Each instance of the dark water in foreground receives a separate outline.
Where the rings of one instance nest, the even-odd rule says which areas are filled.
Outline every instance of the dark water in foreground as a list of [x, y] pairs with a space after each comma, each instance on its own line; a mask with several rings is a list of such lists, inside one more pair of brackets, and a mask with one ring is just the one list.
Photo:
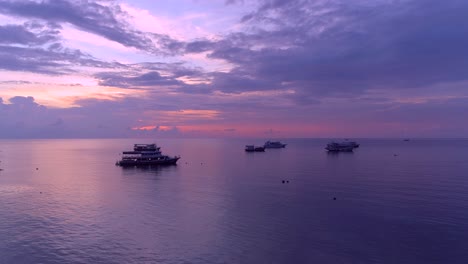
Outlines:
[[[358, 140], [363, 145], [353, 153], [328, 154], [323, 150], [327, 140], [284, 140], [289, 144], [286, 149], [268, 150], [264, 153], [244, 153], [244, 144], [262, 142], [249, 140], [190, 140], [157, 140], [164, 153], [182, 155], [178, 165], [151, 169], [124, 169], [114, 166], [120, 151], [130, 149], [133, 143], [146, 143], [141, 140], [0, 140], [0, 227], [0, 263], [468, 263], [468, 140]], [[289, 184], [283, 184], [281, 180], [290, 180]]]

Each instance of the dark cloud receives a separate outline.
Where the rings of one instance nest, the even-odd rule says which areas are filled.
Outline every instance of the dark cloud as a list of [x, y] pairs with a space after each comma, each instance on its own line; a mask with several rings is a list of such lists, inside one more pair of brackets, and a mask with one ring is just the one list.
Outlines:
[[[34, 19], [38, 19], [56, 24], [65, 23], [69, 23], [84, 31], [99, 35], [110, 40], [120, 43], [125, 46], [132, 47], [149, 52], [161, 54], [170, 54], [175, 52], [181, 44], [167, 36], [155, 34], [150, 34], [133, 29], [124, 19], [129, 15], [121, 9], [119, 5], [109, 2], [105, 5], [95, 1], [81, 0], [74, 0], [70, 1], [62, 0], [31, 1], [25, 0], [23, 1], [0, 1], [0, 13]], [[159, 49], [156, 45], [160, 45]]]
[[116, 63], [111, 63], [100, 61], [88, 54], [83, 53], [79, 50], [66, 48], [60, 42], [60, 26], [53, 23], [46, 23], [35, 21], [30, 21], [21, 25], [7, 24], [9, 25], [0, 25], [0, 69], [15, 71], [23, 71], [48, 74], [61, 74], [73, 72], [73, 66], [86, 66], [102, 68], [103, 67], [122, 67], [123, 65]]
[[195, 40], [197, 41], [193, 41], [186, 44], [185, 48], [185, 52], [190, 53], [199, 53], [209, 51], [214, 49], [216, 44], [216, 43], [206, 40]]
[[[243, 27], [243, 32], [232, 33], [212, 39], [199, 39], [186, 42], [176, 41], [167, 36], [136, 31], [124, 22], [126, 14], [114, 2], [68, 1], [0, 1], [0, 13], [33, 19], [23, 25], [0, 25], [0, 69], [56, 74], [71, 72], [73, 66], [107, 67], [96, 78], [101, 85], [145, 90], [145, 98], [116, 98], [112, 100], [76, 100], [77, 108], [57, 109], [41, 107], [31, 98], [14, 98], [7, 103], [0, 99], [0, 137], [34, 135], [33, 130], [39, 137], [47, 134], [74, 137], [122, 137], [140, 134], [163, 133], [162, 129], [133, 131], [132, 126], [177, 127], [176, 118], [164, 116], [163, 112], [175, 112], [185, 109], [208, 109], [216, 112], [216, 120], [193, 119], [185, 122], [192, 124], [221, 124], [220, 132], [240, 132], [243, 124], [264, 125], [260, 133], [271, 127], [270, 133], [283, 132], [273, 125], [279, 122], [286, 127], [290, 124], [312, 125], [328, 128], [337, 135], [347, 129], [360, 136], [383, 135], [390, 136], [406, 127], [415, 135], [454, 136], [468, 133], [464, 115], [467, 111], [466, 86], [468, 63], [468, 21], [465, 17], [468, 11], [468, 2], [457, 0], [450, 1], [420, 0], [397, 1], [295, 0], [277, 0], [259, 1], [258, 8], [239, 19]], [[222, 59], [234, 67], [228, 72], [208, 71], [201, 68], [189, 67], [187, 63], [145, 63], [126, 65], [102, 62], [83, 52], [65, 48], [59, 38], [60, 24], [69, 23], [78, 28], [137, 49], [164, 55], [177, 55], [185, 53], [206, 53], [208, 59]], [[226, 5], [237, 4], [243, 1], [227, 0]], [[151, 118], [141, 118], [144, 112], [151, 112]], [[409, 94], [414, 100], [403, 101]], [[236, 124], [236, 130], [231, 130], [232, 124]], [[149, 123], [139, 123], [140, 118]]]
[[202, 77], [206, 75], [203, 69], [199, 67], [190, 67], [186, 66], [186, 64], [181, 62], [177, 63], [165, 63], [159, 62], [161, 63], [143, 63], [128, 65], [127, 66], [133, 69], [133, 75], [141, 74], [144, 72], [149, 72], [153, 71], [164, 72], [171, 75], [171, 77], [175, 78], [180, 77]]
[[0, 25], [0, 44], [12, 44], [35, 45], [39, 45], [44, 44], [57, 39], [57, 32], [48, 30], [36, 32], [31, 31], [26, 27], [22, 25]]
[[281, 88], [279, 84], [272, 79], [264, 78], [259, 78], [259, 76], [255, 75], [255, 72], [250, 72], [246, 69], [237, 68], [228, 73], [224, 73], [220, 72], [212, 74], [213, 80], [211, 84], [210, 83], [211, 90], [217, 90], [230, 93], [236, 93], [246, 91], [273, 90]]
[[[362, 1], [357, 3], [348, 1], [263, 1], [259, 9], [249, 14], [244, 23], [251, 26], [251, 32], [229, 35], [215, 45], [210, 57], [223, 59], [237, 65], [234, 70], [226, 74], [215, 75], [214, 83], [221, 84], [214, 87], [226, 92], [250, 91], [268, 89], [293, 89], [316, 96], [328, 96], [332, 94], [343, 93], [352, 96], [362, 93], [370, 89], [386, 87], [390, 89], [419, 87], [436, 83], [466, 80], [466, 71], [468, 64], [468, 22], [465, 18], [468, 8], [468, 1]], [[229, 75], [229, 85], [222, 85], [226, 76]]]
[[59, 44], [53, 44], [48, 49], [29, 47], [10, 46], [0, 45], [0, 69], [14, 71], [23, 71], [50, 74], [63, 74], [73, 72], [72, 66], [112, 67], [121, 67], [121, 65], [114, 63], [109, 63], [98, 60], [89, 55], [85, 54], [78, 50], [73, 50], [64, 48]]
[[150, 87], [173, 86], [179, 86], [183, 84], [183, 83], [173, 78], [169, 77], [164, 77], [160, 75], [158, 71], [152, 71], [134, 77], [122, 76], [121, 73], [102, 73], [95, 75], [100, 79], [99, 84], [106, 86], [111, 86], [123, 88], [146, 88]]
[[10, 104], [6, 104], [3, 100], [0, 100], [0, 138], [25, 138], [35, 137], [35, 133], [42, 132], [51, 132], [51, 135], [56, 135], [52, 129], [48, 129], [46, 124], [45, 126], [40, 122], [44, 121], [50, 124], [55, 117], [47, 108], [36, 103], [32, 97], [14, 97], [9, 99]]
[[209, 85], [203, 84], [190, 84], [178, 79], [182, 77], [198, 82], [203, 81], [207, 81], [212, 75], [204, 72], [201, 68], [193, 67], [188, 67], [181, 63], [143, 63], [139, 64], [126, 65], [129, 68], [124, 71], [102, 72], [94, 75], [100, 85], [111, 86], [129, 89], [141, 89], [158, 91], [161, 88], [170, 88], [185, 93], [210, 93], [213, 91]]
[[63, 108], [51, 108], [38, 104], [33, 97], [22, 97], [18, 96], [9, 99], [7, 103], [0, 97], [0, 138], [109, 138], [113, 138], [147, 136], [174, 136], [180, 133], [174, 125], [171, 129], [160, 129], [160, 126], [148, 131], [135, 130], [131, 128], [138, 125], [138, 120], [144, 110], [156, 110], [154, 104], [150, 107], [151, 100], [145, 99], [99, 100], [94, 99], [82, 100], [78, 100], [79, 107]]

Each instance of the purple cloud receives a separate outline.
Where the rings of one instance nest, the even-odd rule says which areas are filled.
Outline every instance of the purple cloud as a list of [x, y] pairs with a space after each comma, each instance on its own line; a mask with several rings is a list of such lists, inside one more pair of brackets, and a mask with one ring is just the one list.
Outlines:
[[[168, 52], [172, 53], [178, 42], [164, 35], [150, 34], [133, 29], [123, 18], [129, 15], [119, 7], [121, 6], [109, 2], [105, 5], [95, 1], [81, 0], [74, 0], [70, 1], [62, 0], [48, 0], [39, 2], [26, 0], [24, 1], [0, 1], [0, 13], [33, 19], [38, 19], [55, 23], [69, 23], [84, 31], [89, 32], [119, 43], [125, 46], [135, 48], [153, 53], [164, 54]], [[161, 45], [166, 50], [158, 50], [152, 40]]]
[[[145, 32], [134, 29], [126, 21], [127, 14], [114, 2], [76, 1], [0, 1], [0, 14], [31, 20], [22, 24], [0, 24], [0, 69], [45, 74], [81, 73], [79, 67], [92, 67], [91, 74], [99, 85], [138, 90], [145, 93], [143, 97], [127, 97], [113, 100], [77, 99], [73, 108], [57, 109], [39, 105], [31, 98], [17, 97], [0, 102], [1, 137], [45, 135], [79, 137], [124, 136], [163, 132], [162, 127], [173, 127], [178, 136], [183, 131], [175, 129], [185, 124], [219, 125], [219, 130], [233, 134], [243, 131], [241, 125], [265, 125], [261, 130], [282, 133], [281, 129], [272, 125], [279, 123], [292, 126], [322, 126], [338, 133], [341, 128], [348, 128], [355, 135], [367, 136], [375, 134], [388, 136], [406, 125], [416, 135], [457, 136], [467, 132], [463, 115], [466, 111], [468, 54], [468, 22], [465, 18], [468, 11], [468, 2], [459, 0], [450, 1], [420, 0], [398, 1], [354, 1], [260, 0], [256, 9], [239, 15], [235, 29], [205, 38], [175, 40], [166, 35]], [[79, 29], [145, 52], [140, 62], [108, 62], [96, 58], [99, 54], [68, 47], [60, 36], [63, 24], [70, 24]], [[184, 110], [209, 110], [216, 113], [216, 119], [169, 120], [165, 114]], [[205, 66], [214, 60], [224, 62], [227, 66], [221, 70]], [[224, 8], [233, 8], [244, 1], [227, 0]], [[2, 86], [15, 85], [15, 80], [0, 80]], [[202, 66], [196, 66], [186, 59], [196, 57]], [[146, 126], [153, 129], [131, 130], [135, 126]], [[34, 121], [24, 116], [35, 116]], [[17, 134], [11, 131], [23, 131]]]

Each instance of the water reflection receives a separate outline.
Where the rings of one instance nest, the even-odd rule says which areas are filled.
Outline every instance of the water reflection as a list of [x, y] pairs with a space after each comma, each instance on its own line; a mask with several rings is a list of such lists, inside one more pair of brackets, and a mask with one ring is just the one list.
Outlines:
[[328, 151], [326, 152], [329, 157], [336, 157], [341, 155], [345, 156], [348, 155], [352, 155], [355, 153], [352, 151], [344, 152], [332, 151]]
[[[135, 141], [130, 140], [80, 140], [0, 141], [3, 151], [0, 178], [0, 263], [284, 263], [465, 263], [468, 237], [468, 214], [467, 141], [377, 141], [366, 140], [366, 148], [350, 153], [324, 153], [325, 140], [291, 140], [287, 148], [244, 156], [243, 141], [201, 140], [160, 140], [165, 150], [182, 155], [183, 161], [174, 166], [122, 167], [114, 166], [114, 155]], [[282, 180], [289, 180], [290, 184], [282, 184]]]
[[173, 165], [154, 165], [140, 166], [120, 167], [123, 173], [127, 174], [130, 173], [153, 173], [157, 174], [161, 172], [166, 171], [167, 172], [176, 170], [178, 166], [175, 164], [171, 164]]

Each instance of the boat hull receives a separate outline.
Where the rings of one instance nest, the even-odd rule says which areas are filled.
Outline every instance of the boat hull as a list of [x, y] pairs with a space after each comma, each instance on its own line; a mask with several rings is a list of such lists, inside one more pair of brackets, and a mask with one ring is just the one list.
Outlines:
[[265, 152], [265, 148], [261, 147], [258, 147], [254, 149], [247, 149], [244, 151], [249, 152]]
[[271, 146], [265, 145], [264, 148], [270, 149], [285, 148], [286, 146], [286, 144], [281, 144], [283, 145], [269, 145]]
[[164, 165], [175, 165], [180, 158], [181, 157], [176, 157], [172, 158], [168, 158], [164, 160], [139, 160], [135, 159], [123, 160], [117, 162], [116, 165], [123, 167], [142, 166]]
[[353, 152], [354, 147], [345, 147], [337, 148], [333, 148], [325, 147], [327, 148], [324, 148], [330, 152]]

